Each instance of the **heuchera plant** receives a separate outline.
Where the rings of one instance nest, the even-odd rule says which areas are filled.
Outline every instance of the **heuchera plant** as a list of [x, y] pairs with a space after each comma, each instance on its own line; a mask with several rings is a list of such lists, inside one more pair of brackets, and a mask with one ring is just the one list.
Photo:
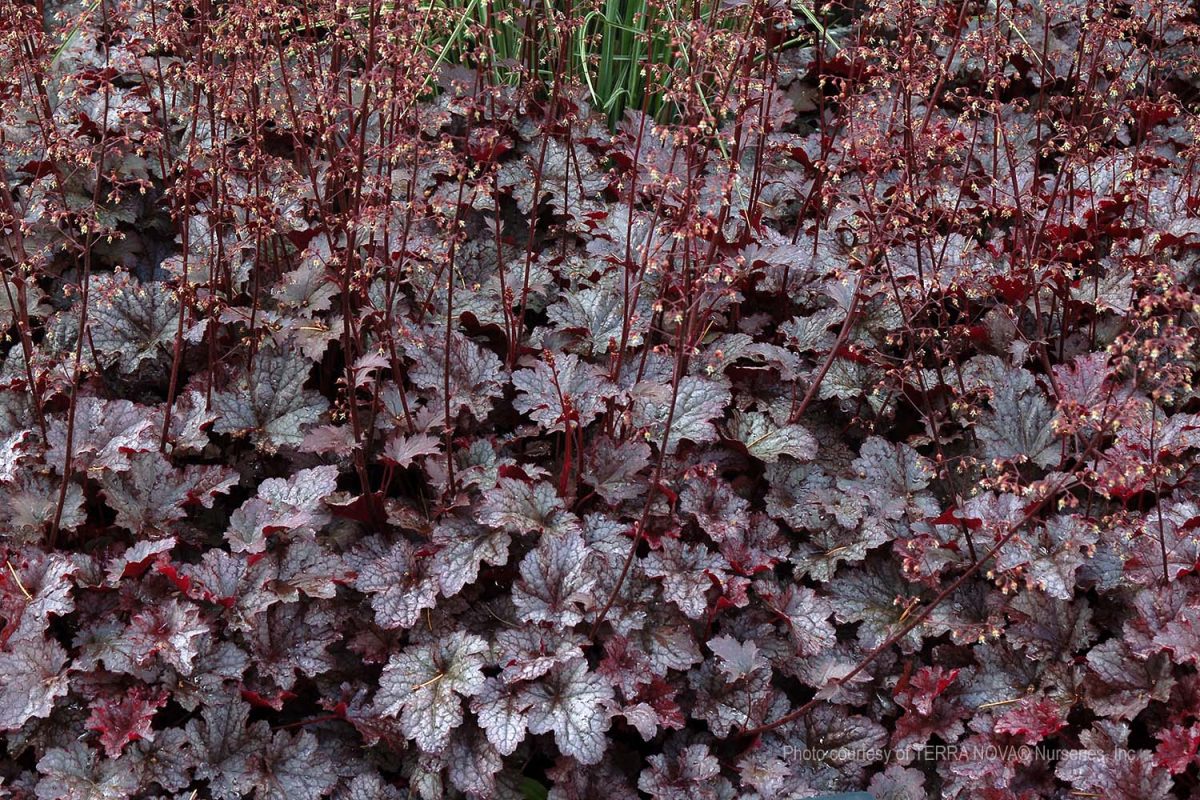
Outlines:
[[1200, 790], [1200, 399], [1194, 387], [1200, 352], [1200, 188], [1197, 184], [1200, 19], [1183, 0], [870, 0], [796, 7], [772, 0], [516, 3], [353, 0], [100, 0], [90, 3], [0, 1], [0, 559], [0, 795], [20, 800], [477, 798], [779, 800], [864, 788], [879, 799], [1188, 798]]

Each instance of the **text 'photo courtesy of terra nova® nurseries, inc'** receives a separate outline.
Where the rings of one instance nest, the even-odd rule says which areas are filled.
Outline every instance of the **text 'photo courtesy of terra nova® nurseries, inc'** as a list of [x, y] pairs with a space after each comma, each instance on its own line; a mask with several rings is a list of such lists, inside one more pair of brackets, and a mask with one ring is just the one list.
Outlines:
[[1200, 9], [1180, 0], [0, 0], [0, 799], [58, 800], [1191, 800], [1200, 790]]

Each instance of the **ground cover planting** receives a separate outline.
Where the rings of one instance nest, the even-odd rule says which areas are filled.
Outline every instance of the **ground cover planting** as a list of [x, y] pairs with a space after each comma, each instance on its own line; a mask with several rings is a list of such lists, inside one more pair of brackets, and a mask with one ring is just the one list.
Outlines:
[[1200, 19], [1188, 2], [877, 0], [812, 4], [771, 0], [97, 0], [0, 0], [0, 797], [28, 800], [542, 799], [785, 800], [864, 790], [879, 800], [1187, 799], [1200, 791], [1200, 404], [1198, 371]]

